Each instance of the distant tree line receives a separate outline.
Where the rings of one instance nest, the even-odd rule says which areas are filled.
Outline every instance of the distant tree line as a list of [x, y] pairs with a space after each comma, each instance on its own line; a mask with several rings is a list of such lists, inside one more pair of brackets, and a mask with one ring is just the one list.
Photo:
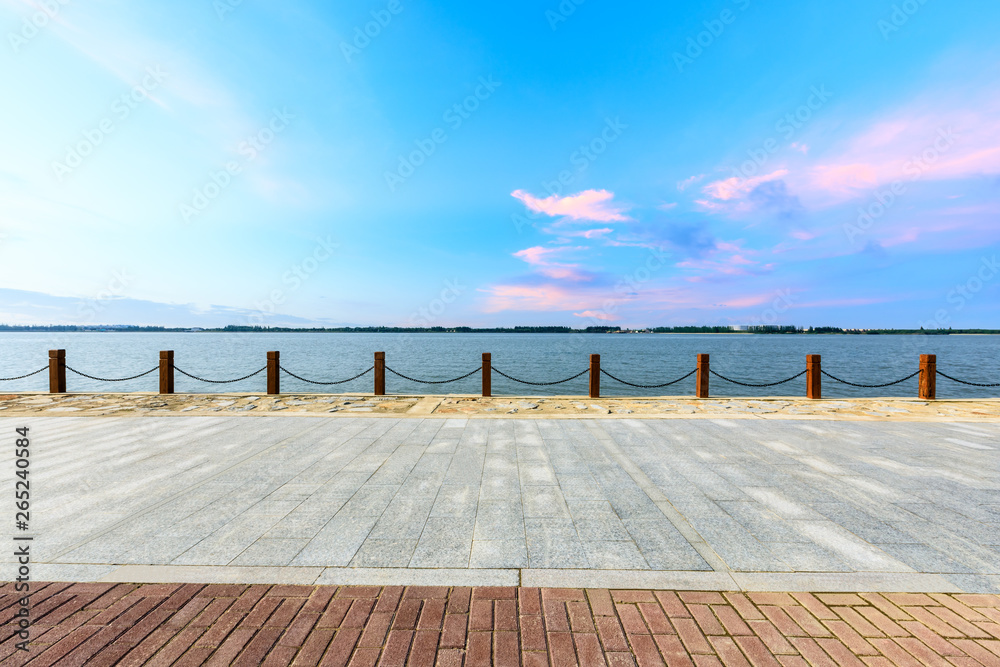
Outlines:
[[578, 329], [561, 326], [525, 326], [486, 328], [461, 327], [392, 327], [384, 326], [362, 327], [275, 327], [232, 325], [219, 328], [201, 328], [119, 325], [16, 325], [0, 324], [0, 332], [162, 332], [234, 333], [495, 333], [574, 334], [657, 333], [738, 334], [742, 333], [761, 334], [807, 334], [876, 335], [938, 335], [961, 334], [1000, 334], [1000, 329], [848, 329], [827, 326], [806, 328], [790, 325], [752, 325], [738, 331], [728, 326], [686, 326], [623, 330], [620, 326], [594, 326]]

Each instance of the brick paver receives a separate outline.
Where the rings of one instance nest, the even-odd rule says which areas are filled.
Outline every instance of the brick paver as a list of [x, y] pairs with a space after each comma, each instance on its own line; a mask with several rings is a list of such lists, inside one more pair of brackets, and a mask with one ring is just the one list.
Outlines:
[[420, 665], [433, 666], [490, 665], [754, 665], [887, 665], [1000, 666], [1000, 595], [723, 593], [579, 589], [310, 586], [159, 584], [154, 585], [37, 583], [32, 585], [31, 651], [17, 651], [14, 616], [20, 597], [9, 583], [0, 587], [0, 665]]

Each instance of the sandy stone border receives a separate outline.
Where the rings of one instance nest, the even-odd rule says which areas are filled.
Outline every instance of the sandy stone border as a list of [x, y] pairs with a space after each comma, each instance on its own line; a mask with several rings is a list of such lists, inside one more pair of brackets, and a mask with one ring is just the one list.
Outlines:
[[592, 399], [576, 396], [486, 398], [470, 395], [446, 395], [426, 396], [404, 395], [374, 396], [367, 394], [282, 394], [278, 396], [244, 393], [195, 394], [116, 393], [88, 393], [70, 394], [21, 393], [0, 395], [0, 416], [108, 416], [233, 415], [386, 416], [525, 418], [731, 418], [920, 421], [1000, 421], [1000, 399], [959, 399], [928, 401], [898, 398], [830, 399], [814, 401], [796, 397], [751, 398], [627, 397]]

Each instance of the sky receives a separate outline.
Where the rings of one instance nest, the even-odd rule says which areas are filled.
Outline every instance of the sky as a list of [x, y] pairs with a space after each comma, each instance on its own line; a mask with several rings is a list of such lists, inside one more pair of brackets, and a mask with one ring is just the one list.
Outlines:
[[1000, 48], [996, 39], [1000, 5], [986, 0], [847, 0], [818, 3], [748, 0], [612, 3], [601, 0], [511, 0], [501, 3], [405, 0], [341, 3], [247, 0], [182, 0], [138, 3], [109, 0], [0, 0], [0, 324], [515, 326], [538, 325], [633, 327], [762, 324], [851, 327], [1000, 328]]

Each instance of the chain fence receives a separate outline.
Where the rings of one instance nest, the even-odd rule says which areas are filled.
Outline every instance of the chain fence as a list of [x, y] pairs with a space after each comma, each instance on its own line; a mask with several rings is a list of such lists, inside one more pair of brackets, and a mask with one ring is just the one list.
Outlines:
[[990, 384], [984, 384], [961, 380], [953, 377], [942, 372], [939, 369], [936, 373], [942, 376], [951, 381], [965, 385], [983, 388], [995, 388], [1000, 387], [1000, 383]]
[[723, 380], [740, 386], [758, 388], [763, 388], [781, 385], [794, 380], [806, 374], [809, 371], [804, 371], [794, 376], [777, 382], [757, 384], [751, 383], [745, 383], [740, 381], [734, 380], [720, 374], [715, 371], [710, 369], [710, 373], [718, 377]]
[[92, 380], [104, 382], [122, 382], [137, 379], [145, 376], [159, 369], [159, 365], [153, 368], [137, 375], [123, 378], [103, 378], [90, 375], [74, 369], [72, 367], [66, 366], [66, 370], [73, 372], [75, 374]]
[[5, 378], [0, 378], [0, 381], [13, 381], [22, 379], [33, 376], [42, 372], [48, 369], [48, 366], [46, 366], [33, 372], [23, 375], [15, 377]]
[[[821, 370], [822, 375], [836, 382], [855, 388], [872, 389], [891, 387], [912, 379], [922, 373], [923, 369], [889, 383], [866, 384], [849, 381], [834, 375], [825, 370]], [[638, 389], [657, 389], [677, 384], [697, 373], [696, 369], [677, 379], [658, 384], [642, 384], [623, 379], [602, 368], [600, 373], [621, 384]], [[774, 382], [762, 383], [745, 382], [728, 377], [710, 368], [709, 372], [723, 381], [748, 388], [765, 388], [778, 386], [795, 380], [807, 374], [807, 369], [786, 379]], [[575, 380], [590, 372], [590, 367], [566, 379], [548, 382], [529, 381], [509, 375], [491, 365], [490, 369], [502, 377], [513, 382], [529, 386], [542, 387], [559, 385]], [[478, 367], [460, 377], [442, 380], [431, 380], [415, 378], [385, 366], [386, 371], [402, 379], [419, 384], [430, 385], [443, 385], [461, 381], [481, 372], [483, 367]], [[327, 386], [341, 385], [360, 379], [375, 370], [375, 365], [347, 379], [332, 381], [321, 381], [309, 379], [296, 374], [281, 365], [279, 371], [308, 384]], [[175, 371], [193, 380], [214, 384], [230, 384], [250, 379], [267, 370], [267, 365], [238, 379], [216, 380], [200, 377], [175, 366]], [[65, 365], [66, 370], [85, 378], [101, 382], [123, 382], [142, 378], [158, 370], [159, 366], [129, 377], [115, 378], [98, 377]], [[936, 374], [955, 383], [980, 388], [1000, 388], [1000, 383], [980, 383], [960, 379], [938, 370]], [[16, 381], [42, 373], [50, 367], [45, 366], [33, 372], [13, 377], [0, 378], [0, 382]]]
[[565, 383], [580, 377], [589, 372], [589, 368], [569, 378], [563, 380], [552, 382], [535, 382], [518, 379], [504, 373], [496, 368], [491, 366], [491, 369], [503, 377], [515, 382], [532, 386], [551, 386]]
[[415, 383], [431, 385], [436, 385], [452, 383], [465, 379], [481, 371], [481, 367], [477, 368], [470, 372], [457, 378], [446, 380], [439, 380], [435, 381], [431, 380], [421, 380], [410, 377], [396, 371], [386, 366], [386, 370], [401, 378]]
[[226, 384], [238, 382], [251, 378], [266, 370], [266, 366], [248, 375], [239, 378], [228, 380], [212, 380], [199, 377], [186, 372], [175, 366], [174, 370], [192, 379], [203, 382], [215, 384]]
[[822, 374], [837, 382], [854, 387], [861, 388], [882, 388], [900, 384], [922, 373], [921, 369], [908, 376], [892, 382], [881, 384], [861, 384], [855, 383], [841, 379], [823, 370]]
[[676, 384], [688, 378], [696, 373], [698, 369], [694, 370], [682, 377], [672, 381], [660, 384], [649, 385], [633, 383], [619, 378], [602, 368], [601, 373], [616, 381], [631, 387], [646, 389], [662, 388]]
[[279, 366], [280, 370], [290, 376], [301, 381], [311, 384], [328, 386], [344, 384], [360, 378], [374, 370], [374, 366], [369, 367], [368, 369], [350, 378], [343, 380], [326, 382], [310, 380], [295, 374], [283, 367]]

